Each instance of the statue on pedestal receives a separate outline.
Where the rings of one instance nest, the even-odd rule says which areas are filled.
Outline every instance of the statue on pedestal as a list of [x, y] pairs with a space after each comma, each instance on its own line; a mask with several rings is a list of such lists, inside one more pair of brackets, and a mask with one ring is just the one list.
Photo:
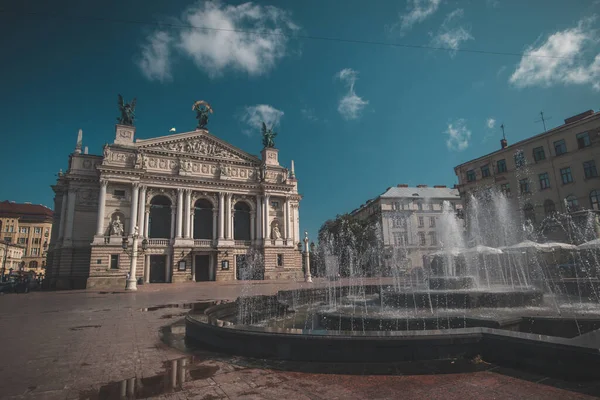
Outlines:
[[192, 110], [196, 111], [196, 119], [198, 120], [198, 124], [196, 128], [197, 130], [201, 129], [205, 129], [208, 122], [208, 115], [213, 113], [213, 109], [208, 102], [202, 100], [200, 101], [196, 101], [193, 106]]
[[278, 224], [279, 223], [275, 222], [272, 227], [271, 238], [272, 240], [276, 240], [281, 238], [281, 235]]
[[111, 223], [111, 235], [120, 236], [122, 236], [124, 231], [123, 228], [123, 224], [120, 220], [120, 217], [117, 215], [115, 220]]
[[125, 103], [122, 96], [119, 93], [118, 98], [118, 102], [120, 114], [117, 118], [118, 124], [122, 125], [126, 125], [133, 126], [134, 124], [135, 115], [136, 97], [129, 103]]
[[274, 133], [272, 128], [268, 129], [265, 123], [263, 121], [262, 126], [263, 146], [266, 148], [273, 148], [275, 147], [274, 138], [278, 135], [275, 131]]

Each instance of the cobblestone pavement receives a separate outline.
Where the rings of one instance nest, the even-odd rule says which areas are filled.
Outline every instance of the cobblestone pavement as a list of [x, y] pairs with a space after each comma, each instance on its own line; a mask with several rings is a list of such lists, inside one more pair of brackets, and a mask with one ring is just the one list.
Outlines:
[[[210, 399], [233, 398], [258, 399], [384, 399], [388, 398], [417, 399], [513, 399], [585, 399], [600, 394], [600, 386], [594, 383], [570, 384], [543, 377], [489, 365], [465, 362], [417, 363], [380, 366], [353, 365], [299, 364], [248, 359], [198, 350], [192, 354], [183, 352], [181, 321], [186, 312], [183, 304], [205, 300], [222, 300], [233, 299], [242, 293], [255, 294], [273, 293], [279, 289], [297, 287], [295, 283], [254, 283], [249, 285], [210, 282], [205, 283], [166, 285], [144, 285], [136, 293], [85, 291], [38, 292], [0, 296], [0, 399], [87, 399], [118, 398], [120, 394], [135, 393], [137, 397], [155, 397], [167, 399]], [[378, 370], [382, 375], [366, 374]]]

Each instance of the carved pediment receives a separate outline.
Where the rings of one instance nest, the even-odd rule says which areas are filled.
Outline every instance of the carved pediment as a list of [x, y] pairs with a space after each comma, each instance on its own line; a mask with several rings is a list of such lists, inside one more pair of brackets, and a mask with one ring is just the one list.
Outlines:
[[255, 163], [259, 160], [256, 157], [242, 151], [205, 133], [196, 133], [192, 135], [188, 134], [172, 135], [178, 137], [166, 137], [140, 141], [136, 143], [139, 148], [145, 151], [157, 151], [175, 153], [180, 155], [197, 156], [234, 161], [249, 161]]

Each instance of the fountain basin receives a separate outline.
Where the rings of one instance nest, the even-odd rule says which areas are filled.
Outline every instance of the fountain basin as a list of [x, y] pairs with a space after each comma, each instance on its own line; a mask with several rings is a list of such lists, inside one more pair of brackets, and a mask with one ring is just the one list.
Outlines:
[[433, 276], [429, 278], [428, 283], [429, 288], [433, 290], [453, 290], [470, 289], [476, 286], [475, 278], [472, 276]]

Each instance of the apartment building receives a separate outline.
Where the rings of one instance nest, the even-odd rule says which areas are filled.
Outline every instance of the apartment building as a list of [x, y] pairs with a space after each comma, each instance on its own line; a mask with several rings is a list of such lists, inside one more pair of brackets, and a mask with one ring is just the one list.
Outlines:
[[510, 145], [502, 138], [500, 150], [455, 166], [455, 172], [459, 181], [458, 188], [468, 210], [469, 194], [485, 190], [496, 189], [506, 194], [522, 222], [529, 221], [546, 239], [558, 240], [574, 239], [556, 215], [570, 216], [575, 224], [583, 224], [589, 221], [590, 212], [595, 214], [600, 208], [600, 178], [598, 172], [598, 164], [600, 160], [600, 113], [590, 110], [564, 120], [564, 124], [545, 132]]

